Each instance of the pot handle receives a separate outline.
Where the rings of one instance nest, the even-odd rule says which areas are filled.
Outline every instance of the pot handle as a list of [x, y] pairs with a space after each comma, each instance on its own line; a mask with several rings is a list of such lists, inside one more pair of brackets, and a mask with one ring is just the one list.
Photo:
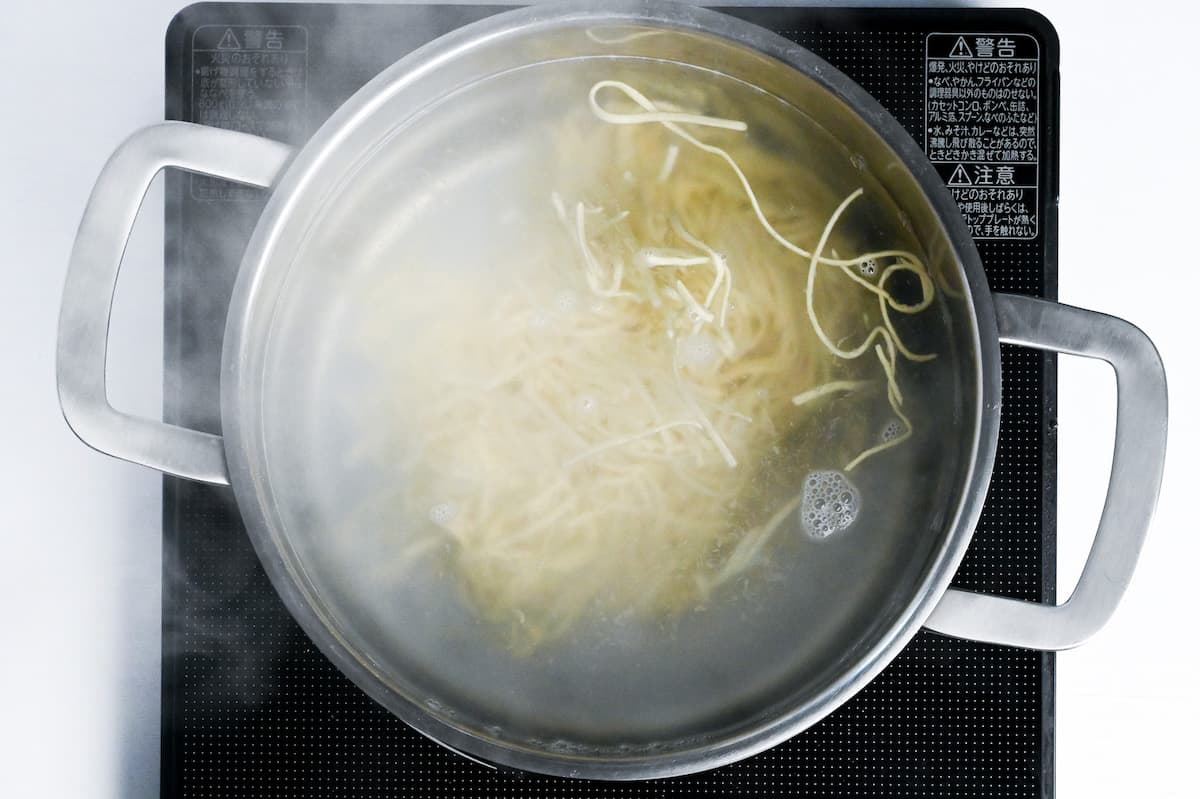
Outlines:
[[1079, 645], [1100, 629], [1110, 618], [1129, 584], [1155, 508], [1164, 464], [1167, 428], [1167, 385], [1161, 357], [1148, 337], [1131, 323], [1106, 315], [1024, 295], [994, 294], [994, 300], [1001, 341], [1041, 350], [1101, 359], [1113, 366], [1117, 383], [1116, 435], [1107, 494], [1098, 528], [1082, 574], [1070, 597], [1061, 605], [1047, 605], [953, 589], [948, 590], [927, 621], [926, 627], [947, 635], [1000, 644], [1045, 650], [1063, 650]]
[[229, 482], [222, 437], [124, 413], [111, 407], [107, 400], [105, 378], [108, 327], [116, 281], [126, 244], [145, 194], [157, 173], [169, 166], [255, 186], [269, 187], [293, 152], [288, 145], [248, 134], [182, 122], [167, 122], [140, 129], [119, 146], [101, 171], [83, 214], [70, 257], [59, 320], [57, 350], [57, 382], [60, 405], [68, 425], [81, 440], [96, 450], [177, 476], [227, 486]]

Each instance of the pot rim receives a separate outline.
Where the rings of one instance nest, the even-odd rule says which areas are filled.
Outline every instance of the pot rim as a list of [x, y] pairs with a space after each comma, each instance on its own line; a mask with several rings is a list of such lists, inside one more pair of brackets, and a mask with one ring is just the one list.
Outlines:
[[[956, 573], [980, 516], [994, 460], [999, 428], [1000, 350], [992, 300], [976, 247], [955, 203], [919, 146], [895, 119], [855, 82], [808, 50], [764, 28], [718, 12], [665, 0], [616, 0], [599, 6], [589, 0], [505, 11], [442, 36], [394, 63], [352, 96], [319, 129], [285, 169], [255, 227], [234, 286], [226, 324], [221, 367], [221, 417], [230, 480], [249, 535], [270, 580], [290, 612], [316, 646], [362, 690], [417, 731], [440, 744], [476, 760], [558, 776], [615, 780], [662, 778], [698, 772], [740, 760], [779, 744], [825, 717], [880, 673], [920, 629]], [[266, 493], [253, 451], [258, 427], [244, 419], [247, 392], [254, 393], [260, 378], [245, 366], [250, 353], [266, 345], [245, 335], [278, 243], [278, 236], [328, 157], [339, 145], [351, 123], [376, 110], [390, 93], [415, 81], [480, 41], [585, 21], [613, 23], [643, 22], [721, 37], [768, 56], [816, 81], [852, 109], [888, 144], [922, 190], [960, 266], [969, 300], [965, 308], [975, 333], [974, 406], [964, 420], [972, 435], [961, 494], [947, 524], [948, 533], [910, 602], [876, 643], [835, 681], [813, 697], [739, 735], [696, 749], [622, 758], [600, 758], [515, 747], [483, 738], [446, 723], [417, 703], [393, 691], [363, 663], [310, 602], [279, 551], [262, 499]]]

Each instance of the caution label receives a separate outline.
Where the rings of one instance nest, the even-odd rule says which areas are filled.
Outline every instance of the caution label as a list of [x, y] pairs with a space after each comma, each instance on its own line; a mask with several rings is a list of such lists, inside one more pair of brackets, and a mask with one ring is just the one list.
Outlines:
[[[294, 144], [301, 142], [307, 129], [308, 65], [308, 30], [300, 26], [235, 25], [201, 25], [194, 31], [191, 46], [190, 84], [191, 118], [197, 123], [245, 132]], [[261, 200], [262, 191], [228, 181], [201, 175], [191, 175], [191, 192], [194, 199], [212, 201]]]
[[1037, 40], [1029, 34], [931, 33], [926, 38], [925, 150], [953, 195], [975, 239], [1032, 239], [1038, 235], [1038, 201], [1040, 54]]

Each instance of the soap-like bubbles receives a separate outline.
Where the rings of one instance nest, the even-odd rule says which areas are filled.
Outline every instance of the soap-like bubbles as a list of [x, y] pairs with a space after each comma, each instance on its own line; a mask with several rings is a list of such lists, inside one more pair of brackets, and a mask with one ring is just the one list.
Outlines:
[[554, 307], [557, 312], [561, 314], [571, 314], [577, 312], [581, 305], [581, 300], [578, 293], [569, 289], [564, 289], [556, 294], [554, 300]]
[[442, 502], [432, 506], [429, 511], [429, 519], [436, 525], [443, 528], [448, 528], [458, 515], [458, 508], [453, 502]]
[[823, 470], [810, 473], [805, 479], [800, 512], [802, 526], [812, 537], [825, 538], [849, 527], [857, 517], [861, 504], [859, 491], [841, 471]]
[[714, 337], [705, 332], [700, 332], [682, 339], [679, 346], [680, 360], [685, 366], [695, 369], [705, 369], [714, 365], [720, 356], [719, 345]]

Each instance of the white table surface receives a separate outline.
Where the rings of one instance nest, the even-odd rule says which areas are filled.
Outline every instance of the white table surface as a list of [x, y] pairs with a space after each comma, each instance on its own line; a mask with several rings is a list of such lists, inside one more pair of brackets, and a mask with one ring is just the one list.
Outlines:
[[[74, 230], [95, 176], [112, 149], [134, 128], [162, 118], [164, 33], [181, 0], [1, 0], [0, 10], [0, 248], [4, 295], [0, 317], [0, 418], [11, 426], [0, 455], [0, 599], [6, 634], [0, 652], [0, 797], [157, 797], [160, 616], [160, 477], [155, 473], [98, 455], [81, 445], [63, 424], [55, 395], [53, 357], [58, 301]], [[1113, 621], [1093, 641], [1058, 658], [1057, 786], [1060, 797], [1195, 797], [1200, 689], [1195, 629], [1200, 567], [1200, 492], [1194, 463], [1200, 435], [1196, 321], [1200, 314], [1200, 171], [1197, 79], [1200, 75], [1200, 14], [1191, 3], [1142, 0], [1111, 11], [1084, 2], [1030, 1], [1056, 25], [1062, 44], [1060, 299], [1134, 320], [1158, 343], [1168, 368], [1172, 411], [1169, 456], [1158, 516], [1131, 589]], [[1067, 592], [1082, 563], [1099, 510], [1111, 452], [1114, 391], [1105, 366], [1060, 360], [1060, 592]], [[129, 248], [113, 318], [109, 365], [110, 399], [118, 408], [155, 415], [161, 402], [161, 188], [155, 187]]]

